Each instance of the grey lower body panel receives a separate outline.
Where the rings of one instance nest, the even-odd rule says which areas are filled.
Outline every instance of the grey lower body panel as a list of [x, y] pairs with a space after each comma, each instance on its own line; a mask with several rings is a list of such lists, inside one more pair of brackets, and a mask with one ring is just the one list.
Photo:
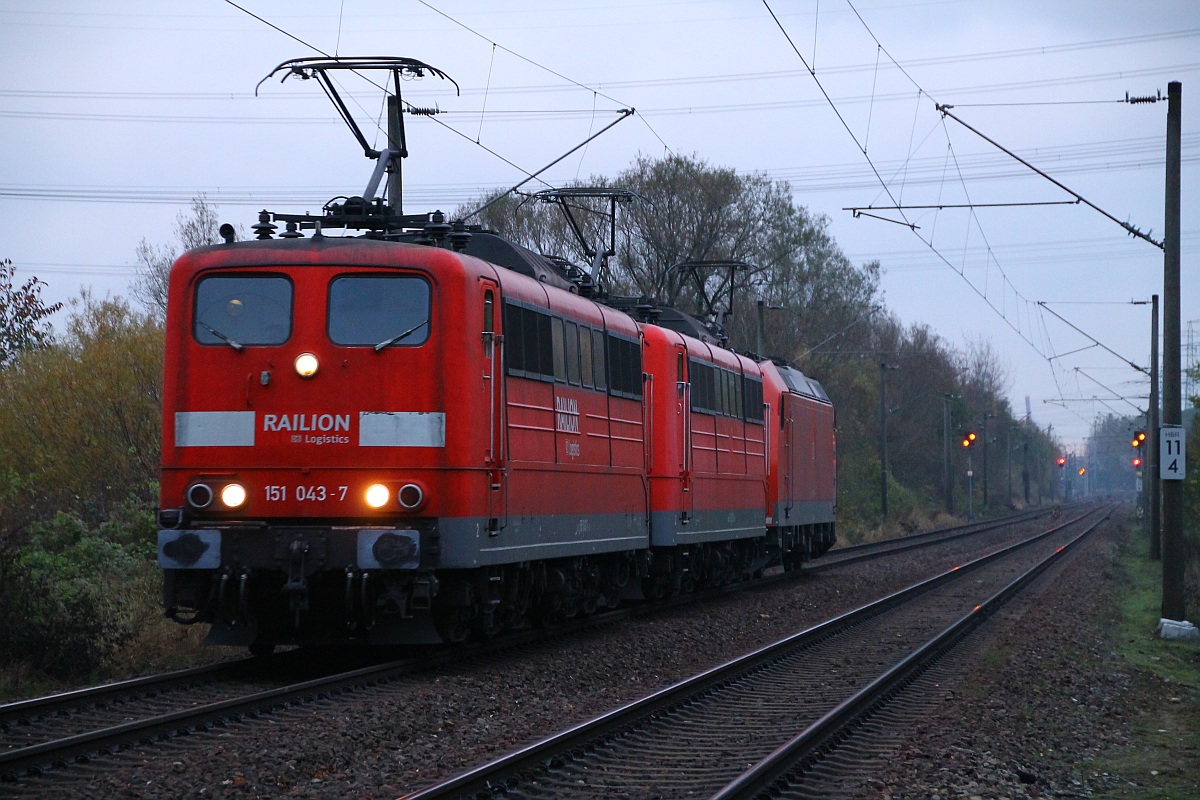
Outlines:
[[761, 509], [727, 509], [723, 510], [708, 510], [691, 513], [686, 516], [680, 511], [667, 511], [653, 512], [651, 516], [651, 543], [655, 546], [666, 547], [734, 539], [761, 537], [765, 535], [765, 523]]
[[488, 519], [449, 518], [440, 520], [439, 568], [460, 569], [527, 561], [582, 556], [648, 548], [650, 539], [645, 517], [641, 514], [626, 513], [605, 515], [550, 515], [519, 517], [510, 516], [495, 530], [488, 530]]
[[834, 503], [830, 501], [805, 501], [792, 503], [787, 505], [778, 502], [773, 510], [773, 521], [776, 526], [784, 527], [825, 523], [832, 523], [835, 519], [835, 512]]

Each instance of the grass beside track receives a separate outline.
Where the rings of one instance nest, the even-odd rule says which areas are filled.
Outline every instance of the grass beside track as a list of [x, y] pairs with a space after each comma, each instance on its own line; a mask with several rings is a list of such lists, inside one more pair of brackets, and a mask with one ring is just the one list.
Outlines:
[[[1125, 541], [1118, 564], [1125, 570], [1124, 590], [1118, 600], [1119, 624], [1112, 634], [1113, 651], [1121, 657], [1150, 690], [1140, 692], [1141, 709], [1133, 732], [1134, 746], [1106, 755], [1092, 768], [1123, 777], [1124, 784], [1101, 796], [1110, 800], [1195, 800], [1200, 797], [1200, 641], [1161, 640], [1153, 634], [1161, 615], [1162, 562], [1149, 560], [1146, 536], [1138, 531]], [[1188, 615], [1193, 622], [1200, 620], [1200, 605], [1194, 595], [1189, 598]]]
[[82, 688], [101, 683], [159, 673], [242, 656], [244, 648], [204, 647], [200, 644], [207, 626], [184, 627], [162, 617], [157, 596], [141, 612], [146, 622], [134, 639], [119, 650], [108, 663], [95, 666], [88, 680], [60, 680], [49, 676], [38, 669], [32, 657], [29, 662], [0, 666], [0, 704]]

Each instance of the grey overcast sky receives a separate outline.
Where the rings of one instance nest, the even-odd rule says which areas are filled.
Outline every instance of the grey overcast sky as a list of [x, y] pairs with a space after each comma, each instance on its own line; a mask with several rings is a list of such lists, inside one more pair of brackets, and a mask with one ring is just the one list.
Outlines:
[[[1009, 396], [1018, 415], [1029, 401], [1034, 421], [1079, 449], [1096, 414], [1132, 414], [1145, 407], [1149, 381], [1126, 362], [1148, 365], [1151, 297], [1162, 292], [1162, 251], [1083, 204], [947, 209], [965, 204], [1054, 203], [1074, 199], [935, 108], [936, 103], [1118, 219], [1162, 240], [1166, 102], [1130, 104], [1124, 98], [1166, 95], [1168, 81], [1183, 82], [1182, 316], [1185, 360], [1200, 358], [1200, 298], [1195, 281], [1198, 244], [1196, 163], [1200, 147], [1200, 4], [1194, 1], [944, 0], [741, 0], [522, 0], [511, 2], [468, 0], [238, 0], [242, 10], [225, 0], [4, 0], [0, 7], [0, 255], [14, 261], [19, 281], [34, 274], [47, 283], [46, 300], [67, 300], [89, 286], [96, 295], [129, 295], [138, 242], [171, 243], [175, 218], [201, 192], [223, 219], [249, 227], [259, 209], [317, 212], [330, 197], [362, 193], [372, 168], [315, 83], [258, 81], [283, 60], [319, 54], [409, 56], [445, 70], [463, 89], [431, 78], [405, 86], [406, 100], [445, 111], [435, 120], [410, 118], [405, 211], [449, 210], [488, 189], [510, 186], [571, 148], [630, 106], [638, 113], [543, 175], [550, 184], [620, 171], [639, 154], [691, 153], [711, 163], [790, 182], [797, 203], [829, 218], [832, 232], [853, 262], [881, 261], [886, 306], [906, 324], [928, 324], [957, 349], [987, 341], [1012, 373]], [[343, 84], [372, 137], [381, 106], [378, 90], [347, 75]], [[904, 211], [914, 229], [842, 209], [892, 205], [944, 207]]]

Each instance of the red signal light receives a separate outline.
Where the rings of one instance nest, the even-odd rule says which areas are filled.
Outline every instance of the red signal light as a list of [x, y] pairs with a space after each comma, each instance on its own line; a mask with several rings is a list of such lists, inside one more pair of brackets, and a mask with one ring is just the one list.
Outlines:
[[1132, 464], [1135, 468], [1142, 466], [1142, 459], [1137, 457], [1132, 459]]
[[1064, 457], [1058, 457], [1057, 461], [1057, 465], [1061, 468], [1065, 466], [1066, 462], [1066, 458]]

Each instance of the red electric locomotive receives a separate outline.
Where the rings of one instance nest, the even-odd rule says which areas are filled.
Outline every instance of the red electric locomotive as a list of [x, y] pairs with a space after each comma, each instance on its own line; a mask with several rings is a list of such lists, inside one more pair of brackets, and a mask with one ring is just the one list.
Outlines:
[[[256, 240], [220, 244], [185, 253], [171, 270], [168, 301], [159, 549], [167, 613], [178, 621], [211, 623], [209, 641], [267, 651], [277, 644], [352, 641], [386, 644], [450, 642], [586, 613], [633, 595], [656, 597], [750, 577], [779, 562], [789, 569], [833, 543], [833, 413], [819, 385], [789, 367], [753, 360], [720, 346], [695, 319], [659, 309], [640, 318], [585, 296], [557, 263], [479, 229], [444, 224], [439, 214], [403, 217], [369, 194], [330, 206], [323, 217], [260, 214]], [[369, 230], [365, 237], [330, 237], [321, 230], [339, 226]], [[393, 70], [433, 70], [416, 62], [397, 60]], [[278, 238], [272, 221], [288, 223]]]
[[778, 543], [784, 569], [796, 569], [805, 560], [822, 556], [835, 543], [836, 449], [834, 408], [820, 383], [785, 363], [765, 361], [762, 366], [768, 413], [778, 420], [778, 436], [769, 458], [767, 525], [771, 540]]
[[[652, 448], [648, 475], [651, 487], [651, 545], [670, 549], [686, 561], [669, 578], [680, 581], [685, 591], [695, 584], [719, 585], [761, 570], [769, 561], [764, 534], [764, 510], [767, 505], [767, 442], [769, 431], [763, 414], [761, 373], [756, 362], [711, 343], [712, 338], [695, 329], [693, 337], [665, 326], [644, 324], [642, 330]], [[650, 584], [653, 597], [679, 588], [663, 576]], [[684, 329], [688, 319], [674, 313], [669, 321]]]

